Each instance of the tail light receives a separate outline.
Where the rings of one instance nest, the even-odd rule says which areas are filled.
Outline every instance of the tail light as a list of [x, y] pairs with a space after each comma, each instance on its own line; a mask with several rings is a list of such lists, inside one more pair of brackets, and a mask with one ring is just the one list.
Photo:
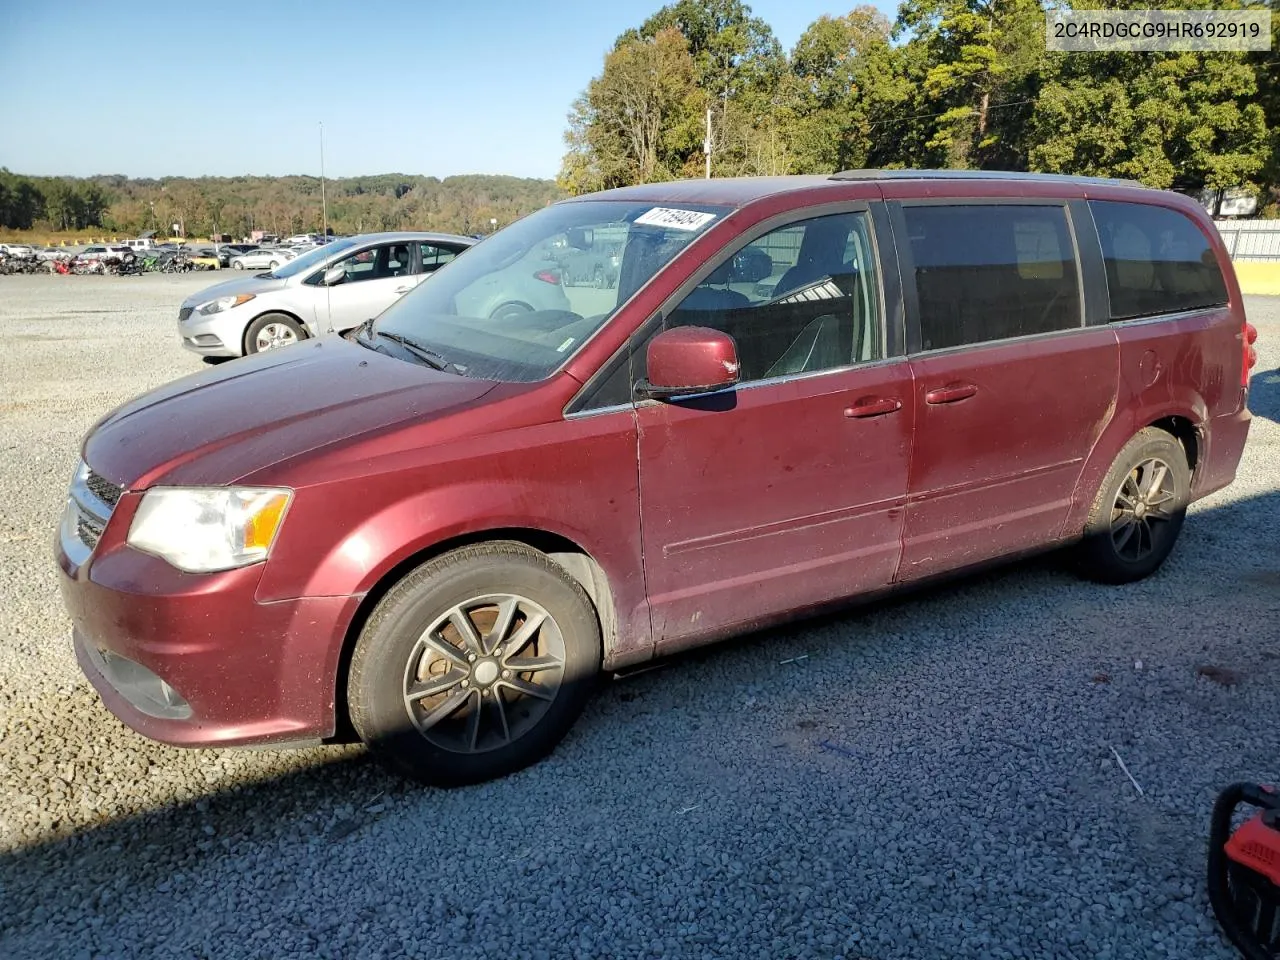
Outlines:
[[1246, 321], [1244, 324], [1242, 333], [1243, 341], [1242, 386], [1247, 387], [1249, 382], [1250, 371], [1257, 361], [1257, 352], [1254, 345], [1257, 338], [1257, 331], [1255, 327]]
[[544, 269], [534, 273], [534, 278], [540, 281], [551, 284], [558, 285], [561, 283], [561, 277], [559, 271], [548, 269]]

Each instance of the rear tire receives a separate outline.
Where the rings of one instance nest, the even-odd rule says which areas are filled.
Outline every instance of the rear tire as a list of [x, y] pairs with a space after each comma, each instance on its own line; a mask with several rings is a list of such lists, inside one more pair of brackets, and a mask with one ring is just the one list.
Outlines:
[[1183, 446], [1174, 436], [1151, 426], [1137, 433], [1121, 450], [1102, 483], [1086, 523], [1083, 540], [1076, 549], [1077, 568], [1083, 576], [1101, 583], [1122, 584], [1138, 581], [1154, 573], [1172, 552], [1183, 524], [1190, 497], [1191, 473]]
[[461, 548], [429, 561], [401, 580], [378, 604], [361, 633], [349, 668], [348, 701], [353, 728], [373, 753], [402, 774], [433, 786], [457, 786], [501, 777], [540, 760], [554, 749], [580, 714], [594, 688], [601, 665], [601, 638], [595, 611], [580, 585], [541, 553], [519, 543], [502, 541]]

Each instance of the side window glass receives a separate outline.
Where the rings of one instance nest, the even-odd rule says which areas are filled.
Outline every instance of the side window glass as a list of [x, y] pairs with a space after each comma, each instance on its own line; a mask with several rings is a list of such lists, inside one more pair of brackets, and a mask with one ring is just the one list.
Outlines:
[[377, 263], [379, 252], [387, 248], [372, 248], [357, 252], [339, 261], [344, 270], [343, 284], [349, 284], [371, 279], [376, 275]]
[[[409, 246], [405, 244], [394, 244], [383, 248], [379, 248], [379, 265], [376, 275], [380, 278], [408, 276], [412, 269]], [[384, 250], [386, 258], [382, 256]]]
[[695, 325], [722, 330], [735, 338], [744, 382], [818, 372], [878, 359], [882, 356], [878, 286], [872, 250], [869, 218], [862, 212], [809, 219], [774, 230], [738, 250], [692, 290], [666, 320], [667, 327]]
[[429, 243], [420, 243], [420, 253], [423, 273], [431, 273], [456, 257], [455, 251]]
[[935, 350], [1081, 327], [1082, 317], [1074, 250], [1063, 207], [976, 204], [949, 206], [908, 206], [904, 210], [914, 267], [920, 319], [922, 350]]
[[1151, 205], [1108, 201], [1089, 202], [1101, 243], [1107, 277], [1111, 319], [1127, 319], [1226, 304], [1227, 298], [1225, 284], [1214, 252], [1205, 236], [1189, 218], [1176, 210]]

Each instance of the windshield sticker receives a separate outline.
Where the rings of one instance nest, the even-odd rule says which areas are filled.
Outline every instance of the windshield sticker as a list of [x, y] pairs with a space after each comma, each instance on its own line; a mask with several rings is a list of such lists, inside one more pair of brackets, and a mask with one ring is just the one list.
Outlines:
[[571, 337], [563, 342], [557, 349], [557, 353], [564, 353], [574, 342], [575, 338]]
[[716, 214], [687, 210], [668, 208], [653, 208], [636, 219], [634, 224], [662, 227], [685, 231], [696, 231], [716, 218]]

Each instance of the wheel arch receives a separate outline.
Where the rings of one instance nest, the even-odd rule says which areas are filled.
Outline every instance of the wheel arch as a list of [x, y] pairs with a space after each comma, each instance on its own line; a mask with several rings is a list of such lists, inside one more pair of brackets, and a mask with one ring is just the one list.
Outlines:
[[1164, 409], [1144, 410], [1128, 418], [1117, 417], [1103, 430], [1083, 466], [1063, 529], [1064, 538], [1077, 540], [1104, 477], [1125, 444], [1143, 429], [1154, 427], [1170, 434], [1179, 441], [1186, 453], [1191, 472], [1193, 497], [1203, 464], [1203, 455], [1206, 448], [1204, 408], [1176, 405]]
[[400, 560], [381, 574], [360, 601], [346, 629], [338, 659], [334, 690], [335, 728], [342, 740], [352, 736], [347, 695], [351, 661], [359, 637], [374, 609], [390, 590], [416, 568], [450, 551], [482, 543], [505, 541], [520, 543], [542, 553], [559, 566], [582, 587], [592, 604], [600, 627], [604, 666], [608, 667], [618, 634], [618, 619], [612, 588], [603, 567], [585, 548], [567, 537], [541, 529], [524, 527], [502, 527], [473, 531], [446, 538], [419, 549]]

